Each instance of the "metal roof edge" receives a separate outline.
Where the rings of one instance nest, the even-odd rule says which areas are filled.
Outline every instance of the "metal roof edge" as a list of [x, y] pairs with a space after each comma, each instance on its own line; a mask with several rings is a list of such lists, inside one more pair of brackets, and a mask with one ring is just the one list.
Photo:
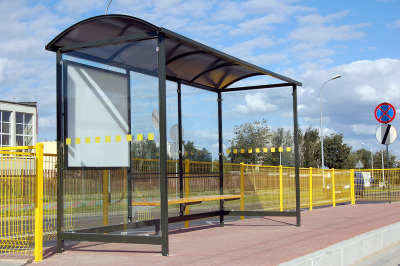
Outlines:
[[93, 17], [80, 21], [64, 30], [59, 34], [45, 46], [45, 50], [56, 52], [59, 49], [55, 47], [54, 48], [54, 44], [62, 38], [68, 33], [74, 29], [82, 25], [91, 21], [93, 21], [106, 17], [117, 17], [131, 19], [147, 25], [154, 28], [155, 31], [159, 31], [160, 28], [146, 21], [139, 18], [127, 15], [117, 14], [108, 14], [106, 15], [101, 15]]
[[161, 27], [160, 32], [170, 37], [178, 39], [191, 45], [195, 46], [200, 49], [204, 50], [208, 52], [224, 58], [229, 61], [232, 61], [244, 66], [251, 68], [257, 71], [261, 72], [266, 75], [268, 75], [286, 82], [298, 85], [298, 86], [302, 86], [302, 83], [271, 71], [265, 69], [238, 58], [230, 55], [211, 47], [189, 38], [172, 31], [165, 28]]

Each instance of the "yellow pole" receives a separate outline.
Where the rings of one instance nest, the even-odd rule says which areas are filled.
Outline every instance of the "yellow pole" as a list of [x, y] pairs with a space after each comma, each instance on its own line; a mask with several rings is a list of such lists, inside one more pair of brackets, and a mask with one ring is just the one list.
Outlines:
[[109, 206], [109, 170], [103, 170], [103, 226], [107, 226], [108, 224], [108, 216], [109, 210], [108, 212]]
[[[244, 163], [240, 163], [240, 189], [241, 193], [240, 208], [241, 211], [244, 211]], [[240, 219], [243, 220], [244, 220], [244, 216], [240, 216]]]
[[313, 182], [312, 171], [312, 167], [310, 167], [309, 170], [309, 192], [310, 190], [309, 194], [310, 206], [310, 210], [314, 209], [313, 208]]
[[[189, 160], [185, 160], [185, 177], [186, 175], [185, 182], [185, 197], [187, 198], [189, 197], [190, 189], [190, 177], [189, 179], [190, 173], [190, 162]], [[186, 206], [185, 211], [185, 215], [189, 215], [189, 206]], [[185, 227], [188, 228], [189, 226], [189, 221], [185, 221]]]
[[335, 181], [334, 168], [332, 168], [332, 193], [333, 207], [337, 206], [336, 205], [335, 189]]
[[355, 190], [354, 181], [355, 183], [354, 176], [354, 169], [350, 169], [350, 174], [351, 190], [351, 204], [355, 204]]
[[280, 196], [280, 211], [283, 211], [283, 168], [281, 164], [279, 167], [279, 180]]
[[36, 262], [42, 261], [43, 255], [43, 196], [43, 143], [36, 143], [36, 177], [35, 200], [35, 245], [34, 254]]

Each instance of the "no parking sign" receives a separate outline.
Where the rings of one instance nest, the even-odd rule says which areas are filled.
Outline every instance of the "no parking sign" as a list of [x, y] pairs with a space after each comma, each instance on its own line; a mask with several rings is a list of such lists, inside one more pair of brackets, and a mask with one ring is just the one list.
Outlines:
[[375, 114], [375, 118], [379, 121], [378, 122], [386, 124], [392, 122], [396, 115], [396, 111], [394, 107], [389, 103], [380, 103], [376, 108], [374, 114]]

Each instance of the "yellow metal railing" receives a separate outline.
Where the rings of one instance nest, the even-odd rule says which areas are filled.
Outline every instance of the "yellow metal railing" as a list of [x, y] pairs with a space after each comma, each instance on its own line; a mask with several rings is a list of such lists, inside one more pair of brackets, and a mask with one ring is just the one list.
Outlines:
[[[56, 177], [56, 155], [43, 154], [42, 143], [35, 146], [0, 148], [1, 161], [0, 192], [0, 252], [35, 256], [36, 262], [42, 259], [42, 241], [54, 240], [56, 236], [56, 212], [57, 208]], [[62, 230], [72, 230], [125, 223], [128, 213], [128, 193], [132, 193], [132, 200], [145, 202], [160, 201], [159, 161], [148, 159], [132, 159], [131, 171], [133, 179], [129, 181], [126, 169], [76, 169], [64, 171], [64, 226]], [[300, 168], [300, 192], [301, 208], [313, 208], [325, 205], [334, 205], [347, 202], [353, 204], [357, 201], [400, 201], [400, 169], [349, 170]], [[232, 210], [260, 210], [281, 211], [294, 210], [296, 205], [295, 172], [293, 167], [234, 164], [225, 163], [223, 168], [224, 182], [223, 186], [224, 194], [241, 196], [240, 200], [225, 202], [225, 208]], [[168, 198], [172, 199], [182, 197], [219, 195], [219, 162], [195, 162], [187, 160], [183, 162], [183, 173], [179, 172], [179, 162], [171, 160], [167, 163], [168, 183]], [[159, 206], [133, 210], [133, 221], [140, 221], [160, 218]], [[192, 214], [219, 209], [219, 203], [211, 201], [186, 207], [185, 214]], [[176, 215], [179, 211], [179, 204], [169, 206], [170, 217]], [[127, 191], [128, 182], [132, 182], [132, 192]]]
[[[44, 182], [44, 175], [49, 173], [50, 169], [44, 168], [47, 166], [44, 160], [51, 156], [43, 154], [43, 144], [39, 143], [35, 146], [7, 147], [0, 148], [0, 164], [1, 168], [0, 181], [1, 185], [0, 190], [0, 254], [9, 253], [25, 255], [35, 255], [35, 261], [42, 261], [43, 238], [43, 234], [49, 231], [54, 231], [55, 226], [55, 222], [46, 220], [43, 224], [43, 215], [48, 216], [53, 216], [55, 221], [55, 212], [51, 214], [46, 210], [49, 204], [48, 193], [52, 191], [47, 186], [48, 182]], [[44, 224], [46, 229], [52, 228], [49, 230], [44, 230]]]

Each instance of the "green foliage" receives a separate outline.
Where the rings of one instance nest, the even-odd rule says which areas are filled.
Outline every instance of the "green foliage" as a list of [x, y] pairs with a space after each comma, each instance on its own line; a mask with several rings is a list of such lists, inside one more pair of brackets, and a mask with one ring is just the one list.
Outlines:
[[[228, 156], [228, 160], [232, 163], [239, 163], [243, 162], [249, 164], [259, 164], [277, 166], [280, 164], [280, 156], [282, 156], [282, 165], [289, 166], [294, 166], [294, 158], [293, 153], [289, 153], [285, 150], [281, 155], [278, 151], [279, 147], [293, 147], [293, 134], [289, 131], [285, 131], [284, 128], [278, 128], [276, 132], [271, 132], [266, 120], [264, 119], [261, 121], [255, 121], [252, 123], [246, 123], [239, 126], [235, 125], [234, 130], [235, 137], [229, 141], [231, 145], [230, 148], [231, 152]], [[255, 148], [269, 148], [273, 147], [277, 150], [273, 153], [269, 151], [266, 153], [261, 152], [257, 153]], [[252, 153], [248, 153], [249, 148], [253, 150]], [[233, 152], [237, 148], [238, 154]], [[245, 153], [240, 152], [244, 149]]]
[[132, 158], [154, 159], [159, 159], [159, 148], [156, 144], [156, 142], [151, 140], [144, 140], [142, 141], [133, 141], [131, 144], [131, 149], [132, 155], [131, 153]]
[[371, 152], [363, 148], [353, 152], [352, 151], [350, 155], [349, 156], [349, 167], [354, 169], [358, 161], [361, 161], [364, 166], [364, 169], [371, 169]]
[[301, 167], [309, 167], [318, 168], [321, 164], [321, 145], [320, 141], [319, 130], [315, 128], [308, 127], [304, 133], [304, 135], [300, 129], [299, 132], [299, 159]]
[[188, 141], [183, 141], [183, 143], [185, 154], [183, 157], [184, 160], [187, 160], [199, 162], [212, 162], [212, 154], [205, 148], [200, 149], [195, 147], [194, 142]]
[[351, 147], [343, 143], [343, 134], [332, 134], [329, 136], [324, 138], [324, 157], [325, 165], [329, 168], [341, 169], [345, 169], [354, 168], [353, 166], [349, 164], [349, 156], [351, 151]]
[[[230, 147], [231, 151], [237, 148], [239, 152], [235, 155], [232, 151], [228, 156], [228, 158], [231, 163], [240, 163], [242, 162], [250, 164], [257, 164], [261, 161], [265, 161], [265, 155], [261, 153], [246, 153], [249, 148], [253, 149], [267, 147], [271, 136], [270, 129], [265, 118], [261, 121], [255, 121], [252, 123], [246, 123], [239, 126], [237, 125], [234, 126], [234, 131], [235, 137], [229, 141], [231, 145]], [[241, 149], [246, 149], [245, 153], [240, 152]]]
[[[276, 166], [280, 165], [280, 163], [285, 166], [294, 166], [294, 157], [292, 152], [288, 153], [285, 149], [287, 147], [292, 147], [294, 142], [293, 138], [293, 134], [289, 131], [285, 131], [284, 128], [278, 128], [274, 135], [273, 136], [271, 141], [272, 145], [272, 147], [275, 147], [276, 151], [276, 152], [268, 154], [265, 164], [269, 165]], [[278, 149], [281, 147], [285, 148], [284, 149], [284, 152], [280, 153]]]
[[[383, 169], [382, 164], [382, 149], [374, 154], [374, 169]], [[389, 152], [389, 168], [400, 168], [400, 162], [398, 161], [396, 161], [396, 157], [390, 150]], [[387, 166], [387, 153], [385, 149], [383, 152], [384, 169], [385, 168], [386, 170]]]

